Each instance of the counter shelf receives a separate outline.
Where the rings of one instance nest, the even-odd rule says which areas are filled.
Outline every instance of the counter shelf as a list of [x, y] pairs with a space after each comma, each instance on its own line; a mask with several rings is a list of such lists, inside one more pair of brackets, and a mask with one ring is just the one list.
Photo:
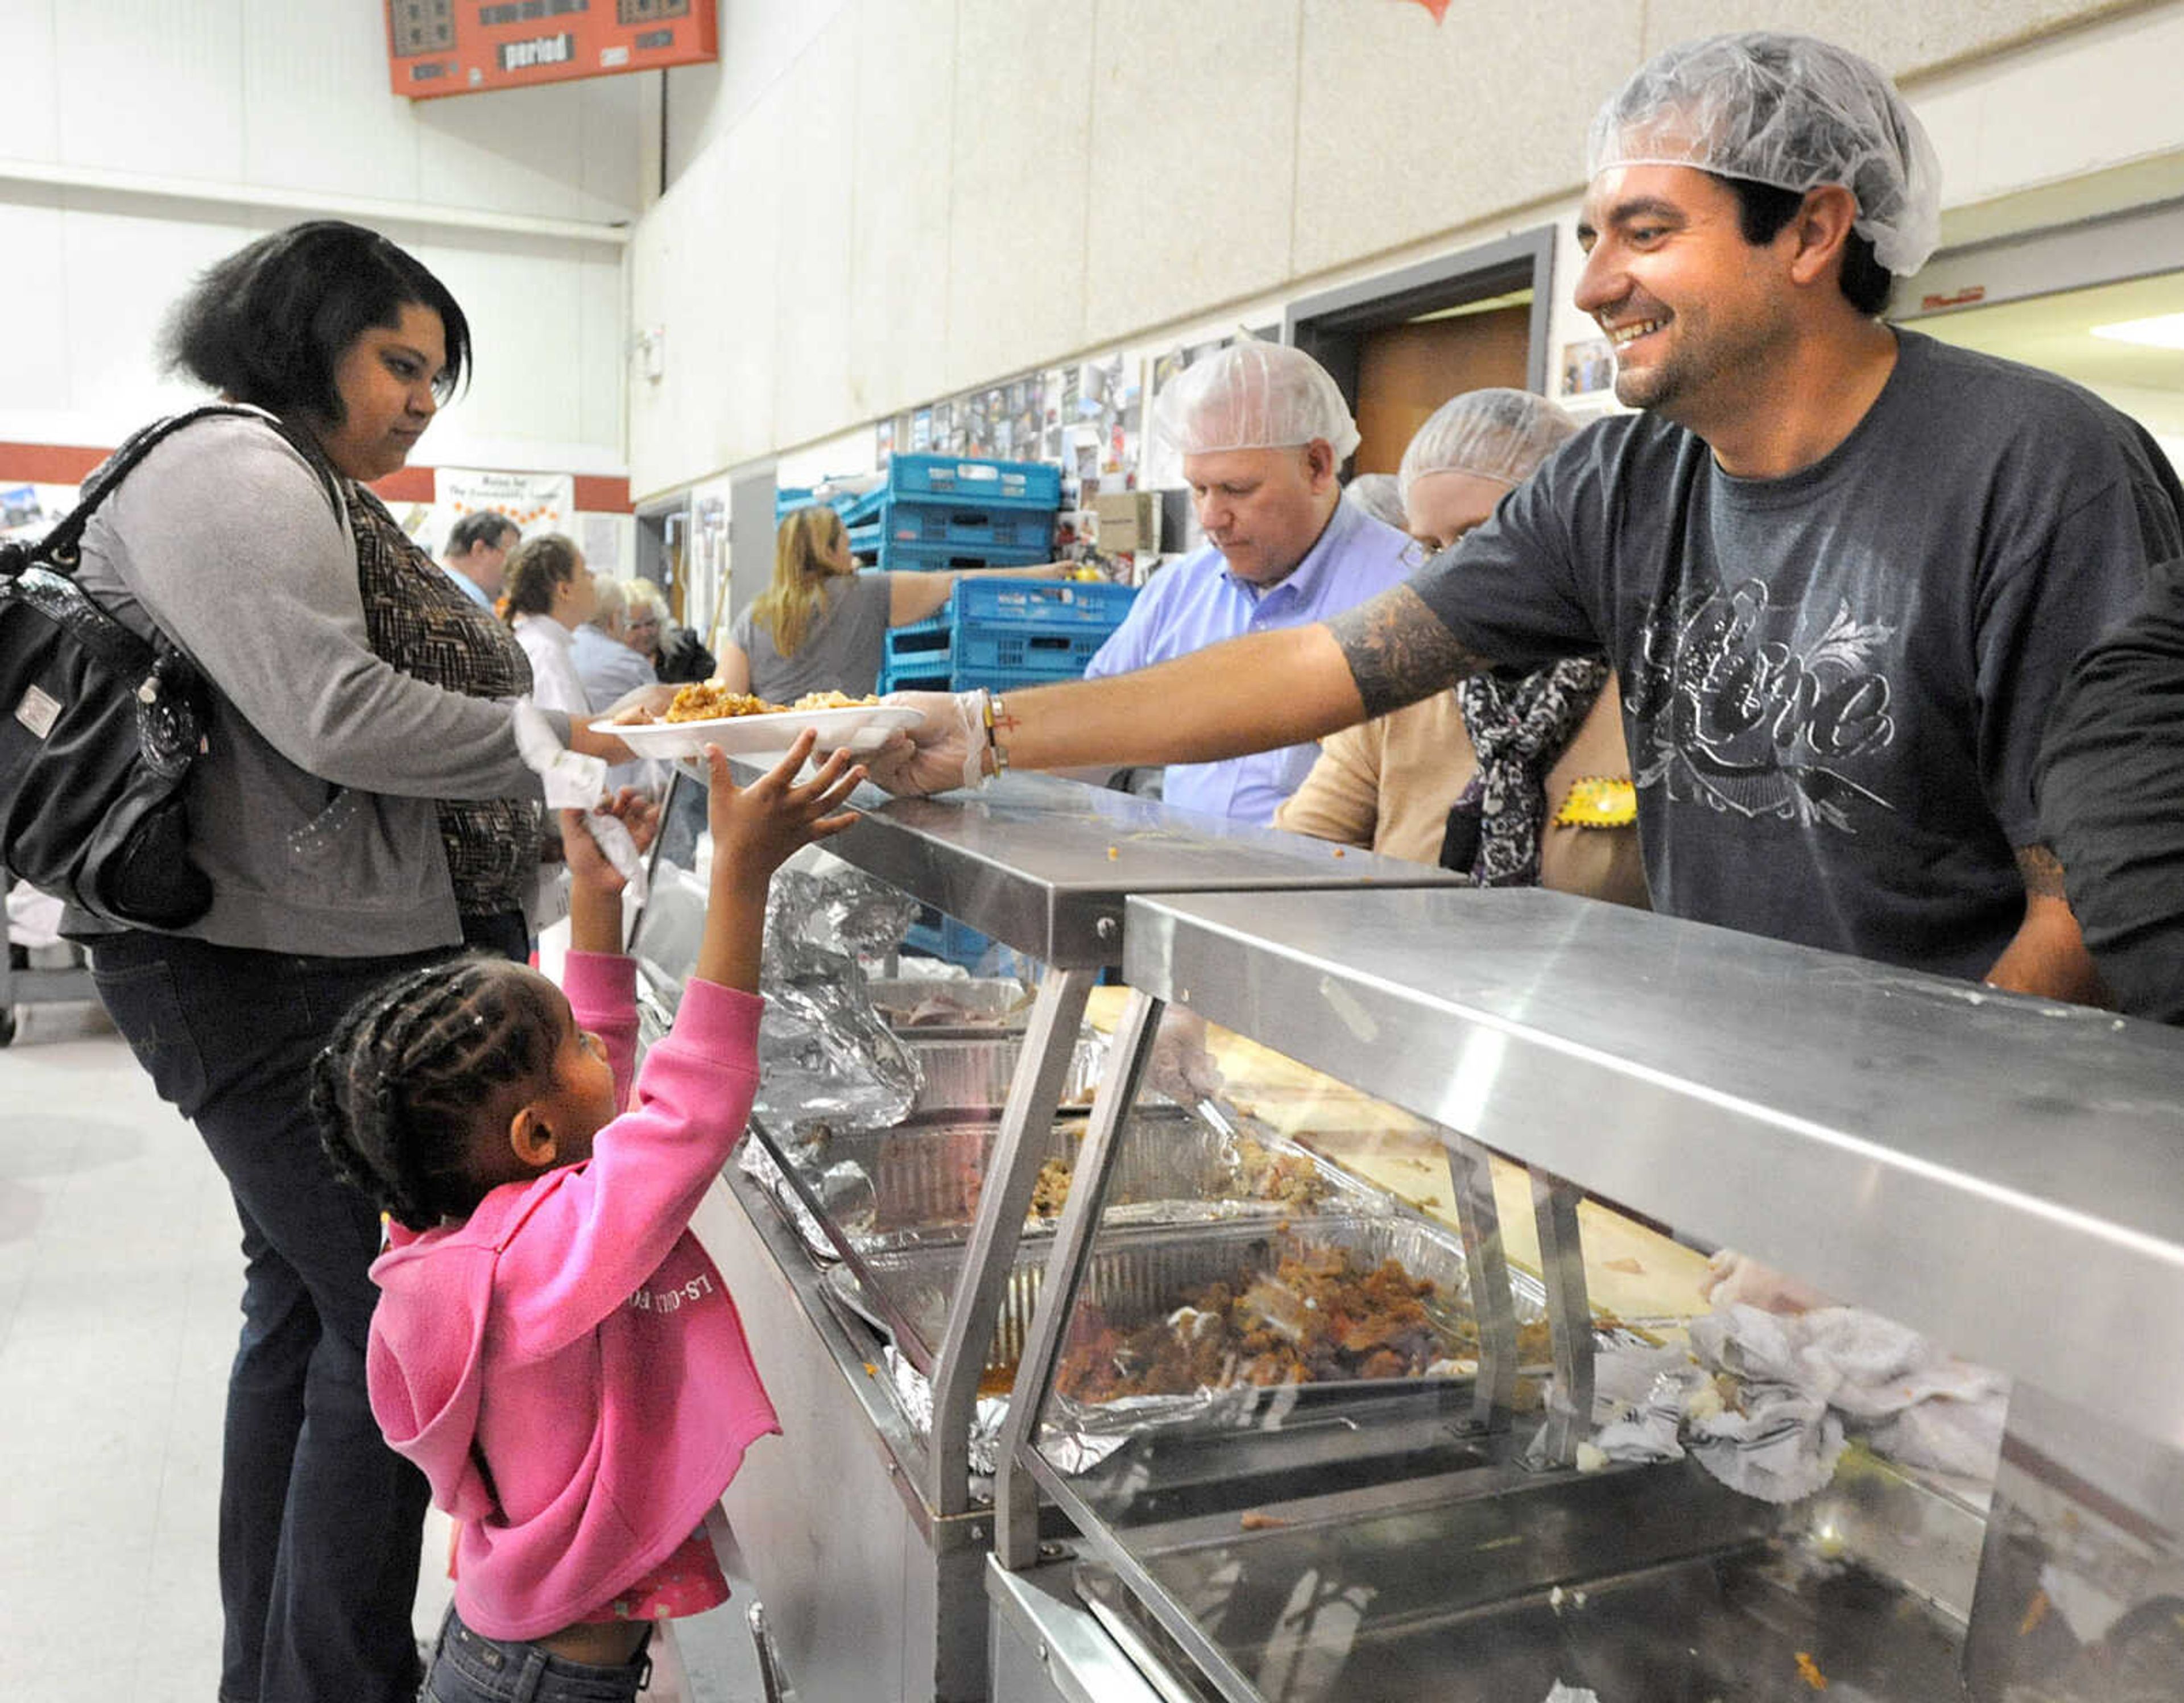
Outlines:
[[[1079, 1593], [1173, 1665], [1161, 1689], [1240, 1702], [1347, 1698], [1529, 1699], [1560, 1678], [1604, 1698], [1808, 1695], [1805, 1666], [1877, 1700], [1999, 1699], [2033, 1672], [2041, 1558], [2084, 1548], [2091, 1525], [2114, 1546], [2085, 1565], [2123, 1583], [2121, 1630], [2167, 1638], [2162, 1605], [2184, 1609], [2184, 1195], [2173, 1181], [2184, 1125], [2184, 1036], [2170, 1030], [1541, 891], [1323, 893], [1281, 911], [1227, 895], [1131, 900], [1123, 966], [1132, 994], [1118, 1028], [1019, 1369], [996, 1486], [999, 1567], [1038, 1566], [1040, 1490], [1098, 1560]], [[1477, 1298], [1498, 1244], [1485, 1147], [1529, 1169], [1557, 1364], [1548, 1411], [1518, 1415], [1495, 1318], [1468, 1396], [1400, 1383], [1365, 1399], [1304, 1385], [1214, 1421], [1128, 1431], [1116, 1453], [1087, 1465], [1058, 1387], [1065, 1344], [1086, 1339], [1085, 1276], [1110, 1239], [1102, 1205], [1161, 1014], [1171, 1002], [1441, 1128]], [[1825, 1492], [1783, 1510], [1725, 1490], [1689, 1460], [1582, 1474], [1563, 1468], [1591, 1421], [1589, 1315], [1575, 1207], [1580, 1184], [1708, 1242], [1733, 1245], [2017, 1379], [1993, 1516], [1984, 1488], [1898, 1471], [1862, 1452]]]
[[[970, 1220], [939, 1332], [930, 1342], [933, 1423], [922, 1438], [902, 1425], [876, 1432], [890, 1482], [917, 1504], [920, 1532], [967, 1531], [974, 1545], [987, 1543], [991, 1510], [975, 1494], [967, 1459], [971, 1418], [1019, 1251], [1022, 1224], [1083, 1026], [1087, 996], [1101, 973], [1123, 961], [1125, 898], [1134, 892], [1288, 894], [1332, 887], [1451, 885], [1446, 873], [1191, 812], [1044, 775], [1007, 774], [977, 792], [930, 800], [894, 799], [866, 786], [851, 801], [862, 819], [825, 846], [827, 852], [1034, 962], [1041, 969]], [[902, 1656], [898, 1633], [928, 1654], [910, 1656], [906, 1695], [983, 1695], [984, 1597], [977, 1578], [936, 1549], [928, 1564], [911, 1560], [911, 1594], [931, 1606], [863, 1640], [814, 1605], [838, 1599], [858, 1568], [892, 1566], [871, 1541], [874, 1510], [825, 1476], [802, 1475], [793, 1494], [731, 1488], [730, 1512], [755, 1533], [750, 1554], [805, 1557], [758, 1581], [792, 1681], [815, 1700], [831, 1695], [822, 1673], [874, 1672]], [[822, 1402], [806, 1422], [865, 1427], [853, 1412], [818, 1395], [835, 1378], [878, 1387], [866, 1367], [878, 1346], [868, 1326], [834, 1310], [836, 1329], [864, 1345], [862, 1363], [822, 1355], [795, 1331], [771, 1345], [752, 1336], [763, 1371], [776, 1376], [768, 1353], [796, 1359], [795, 1376]], [[633, 946], [646, 974], [679, 986], [678, 952], [660, 946], [677, 931], [674, 882], [657, 879]], [[793, 1235], [784, 1232], [738, 1251], [760, 1261], [794, 1249], [799, 1301], [824, 1304], [825, 1290]], [[703, 823], [703, 770], [682, 764], [666, 811], [671, 825]], [[732, 1175], [733, 1194], [744, 1208], [774, 1209], [749, 1180]], [[672, 996], [653, 989], [647, 1027], [671, 1014]], [[901, 1579], [858, 1575], [867, 1590], [904, 1596]], [[756, 777], [756, 767], [734, 763], [739, 782]]]

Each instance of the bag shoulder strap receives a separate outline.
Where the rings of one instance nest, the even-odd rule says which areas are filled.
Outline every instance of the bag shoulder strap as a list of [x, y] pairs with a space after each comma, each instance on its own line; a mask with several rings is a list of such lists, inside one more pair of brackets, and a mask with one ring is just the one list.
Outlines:
[[257, 420], [277, 431], [316, 472], [337, 517], [347, 528], [348, 509], [336, 474], [316, 442], [266, 410], [241, 404], [210, 404], [149, 423], [128, 438], [105, 465], [80, 502], [32, 548], [30, 556], [66, 573], [77, 564], [80, 542], [92, 516], [123, 480], [159, 444], [180, 429], [208, 417], [231, 416]]

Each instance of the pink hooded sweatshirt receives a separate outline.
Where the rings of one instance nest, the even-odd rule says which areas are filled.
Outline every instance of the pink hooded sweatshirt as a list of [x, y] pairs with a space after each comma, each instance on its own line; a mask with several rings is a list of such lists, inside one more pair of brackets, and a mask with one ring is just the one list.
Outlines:
[[[530, 1640], [588, 1618], [645, 1577], [694, 1533], [737, 1472], [749, 1444], [779, 1426], [754, 1365], [732, 1298], [686, 1226], [745, 1125], [755, 1091], [760, 999], [695, 979], [688, 983], [671, 1033], [648, 1053], [633, 1108], [598, 1132], [591, 1159], [493, 1190], [465, 1223], [413, 1233], [397, 1226], [371, 1273], [381, 1289], [366, 1359], [371, 1407], [391, 1445], [426, 1471], [436, 1505], [459, 1520], [455, 1599], [463, 1622], [490, 1639]], [[633, 963], [626, 958], [571, 952], [564, 982], [579, 1025], [602, 1034], [625, 1101], [636, 1042]]]

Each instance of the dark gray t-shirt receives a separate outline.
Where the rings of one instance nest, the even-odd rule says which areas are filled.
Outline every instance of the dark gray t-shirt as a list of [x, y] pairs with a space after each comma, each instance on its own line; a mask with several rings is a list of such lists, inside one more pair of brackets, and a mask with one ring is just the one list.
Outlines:
[[2148, 564], [2184, 550], [2184, 492], [2144, 431], [2083, 390], [2053, 376], [1899, 332], [1900, 357], [1883, 393], [1849, 437], [1822, 461], [1779, 481], [1726, 476], [1701, 439], [1651, 415], [1613, 418], [1579, 434], [1457, 548], [1429, 564], [1412, 584], [1467, 649], [1516, 665], [1603, 646], [1619, 673], [1649, 885], [1658, 911], [1908, 966], [1975, 978], [1986, 973], [2023, 921], [2024, 891], [2012, 848], [2045, 841], [2032, 801], [2032, 770], [2049, 704], [2072, 659], [2142, 595]]
[[881, 667], [890, 603], [890, 576], [883, 572], [839, 576], [832, 582], [827, 607], [791, 658], [780, 656], [769, 632], [755, 623], [748, 607], [732, 623], [732, 637], [749, 658], [752, 693], [775, 702], [788, 703], [808, 693], [837, 690], [855, 697], [873, 692]]

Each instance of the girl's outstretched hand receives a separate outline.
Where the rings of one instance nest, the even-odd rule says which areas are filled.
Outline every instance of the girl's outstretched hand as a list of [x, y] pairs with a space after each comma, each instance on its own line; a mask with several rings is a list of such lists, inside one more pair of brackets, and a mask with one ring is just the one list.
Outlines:
[[709, 770], [709, 818], [716, 870], [729, 870], [744, 880], [762, 880], [800, 847], [844, 830], [856, 820], [856, 812], [837, 810], [867, 773], [861, 766], [852, 766], [849, 751], [833, 751], [806, 782], [794, 779], [816, 745], [816, 733], [807, 728], [772, 770], [746, 788], [738, 788], [731, 778], [726, 757], [716, 745], [704, 747]]

